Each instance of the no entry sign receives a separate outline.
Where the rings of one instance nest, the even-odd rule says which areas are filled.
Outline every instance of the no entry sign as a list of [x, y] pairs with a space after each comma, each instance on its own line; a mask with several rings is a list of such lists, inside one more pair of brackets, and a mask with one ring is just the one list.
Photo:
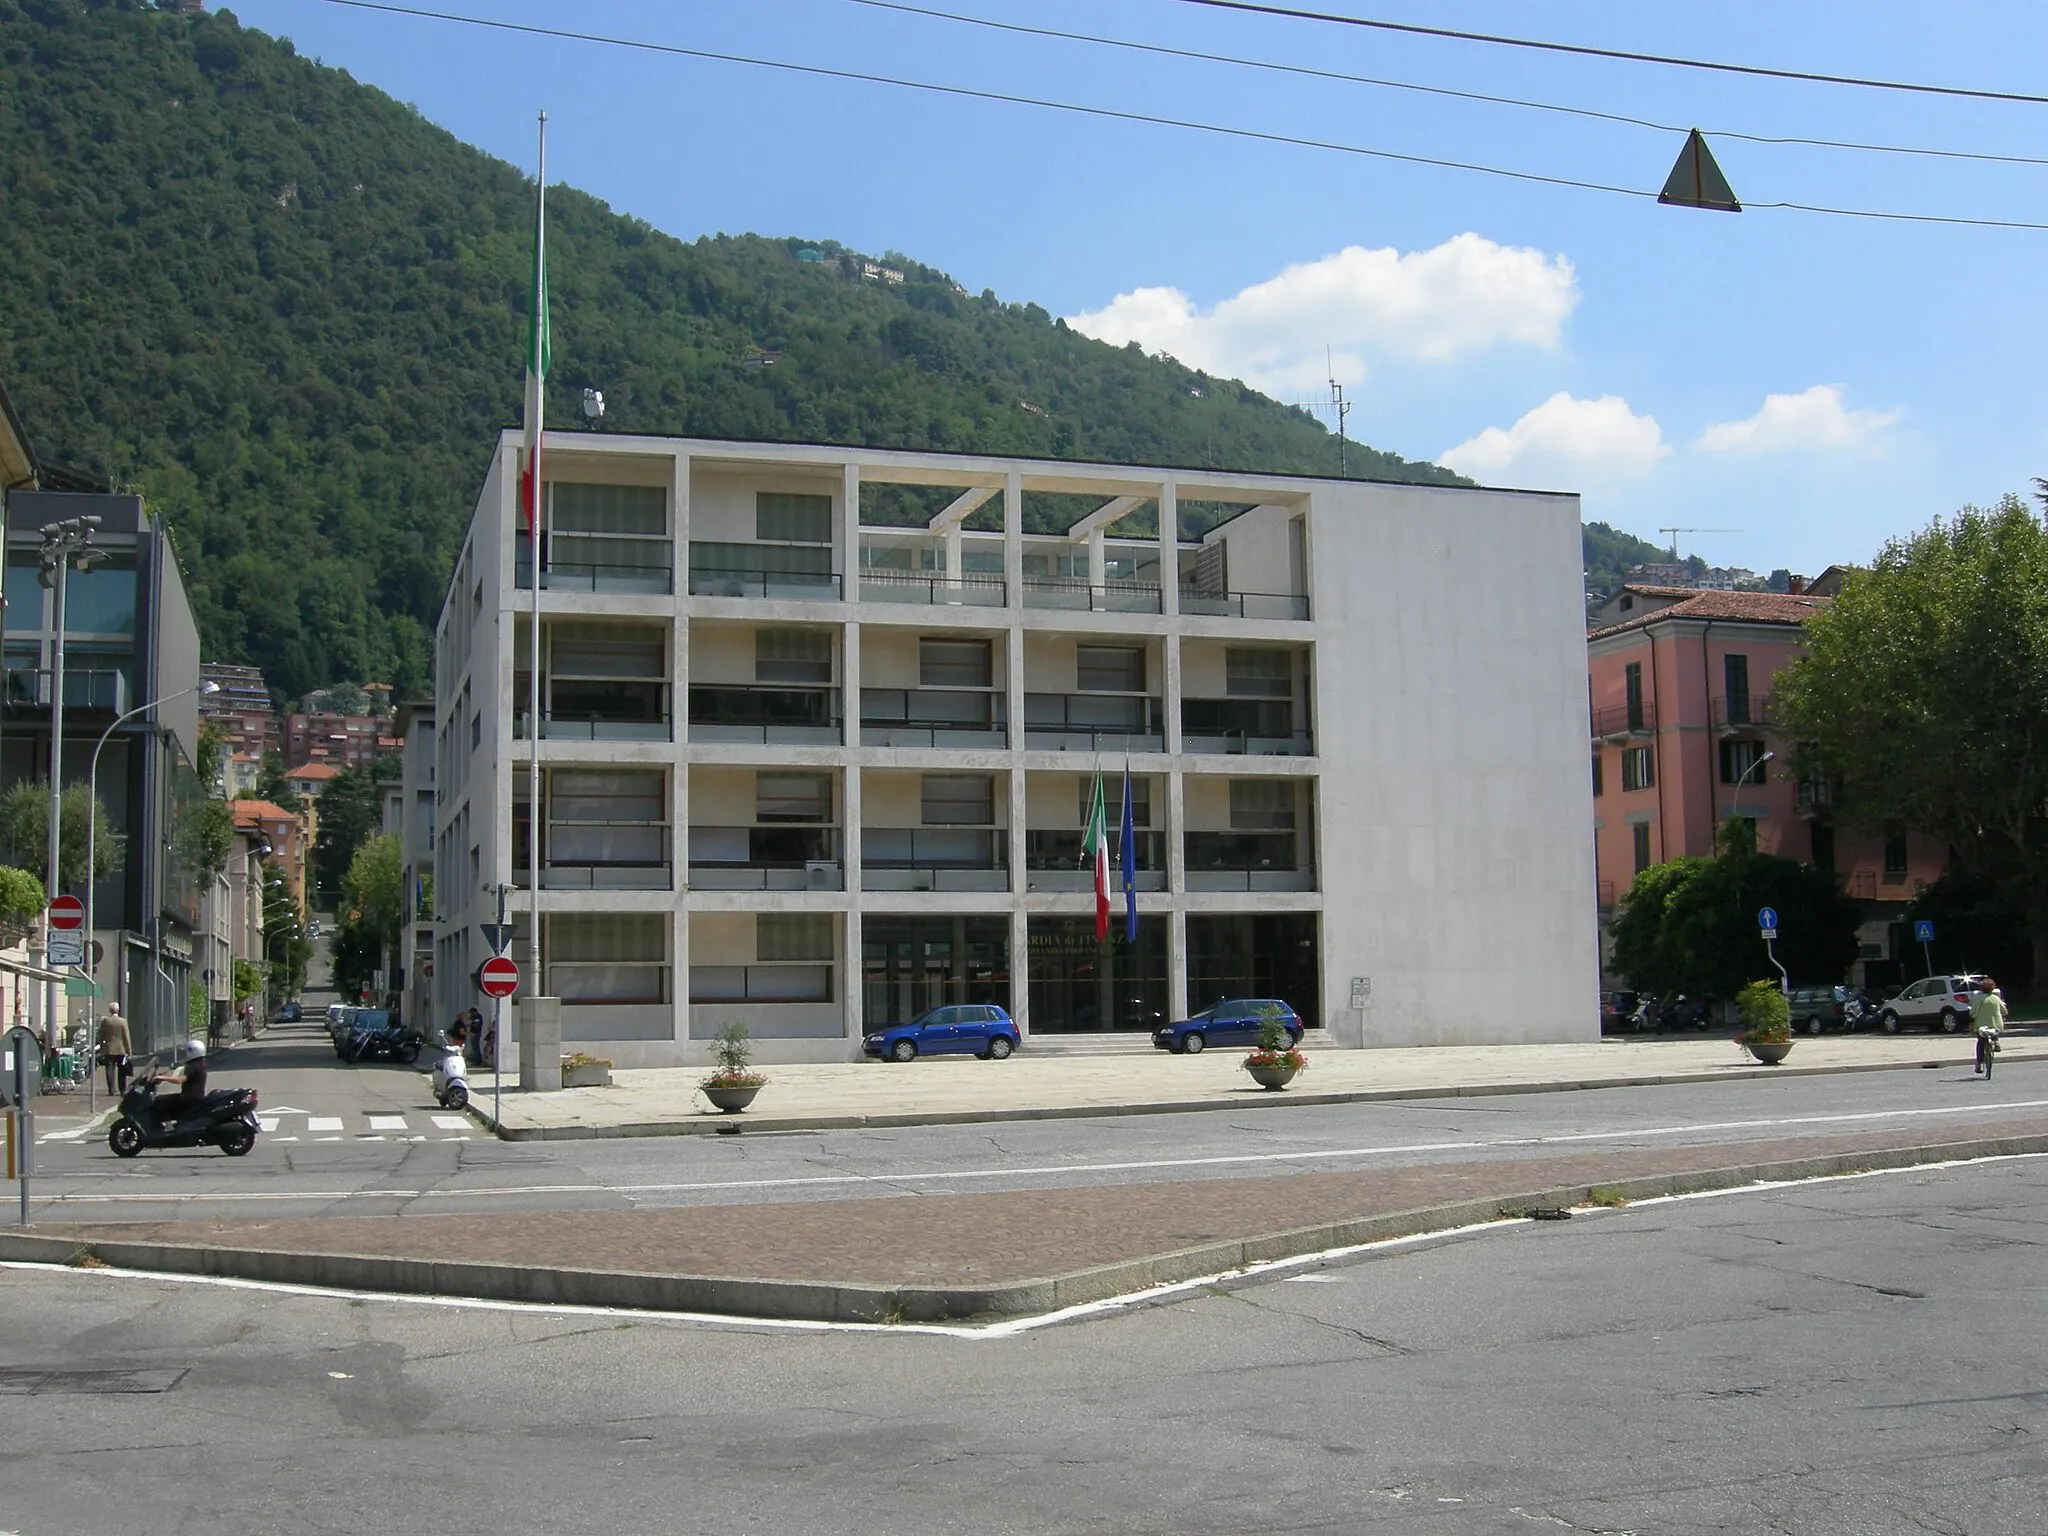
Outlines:
[[85, 918], [84, 904], [77, 896], [61, 895], [50, 901], [47, 912], [47, 920], [50, 927], [61, 932], [70, 932], [82, 929]]
[[478, 969], [478, 986], [485, 995], [495, 998], [505, 998], [513, 995], [519, 984], [519, 972], [516, 964], [506, 956], [496, 956], [485, 961]]

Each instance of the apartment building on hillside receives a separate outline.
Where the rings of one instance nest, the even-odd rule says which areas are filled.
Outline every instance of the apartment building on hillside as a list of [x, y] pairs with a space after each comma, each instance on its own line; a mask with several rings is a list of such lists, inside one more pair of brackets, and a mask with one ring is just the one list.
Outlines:
[[[546, 451], [539, 720], [530, 717], [532, 556], [516, 507], [522, 447], [501, 436], [437, 625], [434, 1017], [470, 1006], [500, 883], [512, 885], [513, 956], [525, 966], [537, 906], [541, 974], [522, 988], [562, 998], [564, 1040], [629, 1065], [703, 1060], [719, 1027], [744, 1019], [765, 1061], [854, 1057], [863, 1030], [945, 1002], [1000, 1002], [1030, 1037], [1149, 1028], [1227, 996], [1283, 996], [1337, 1045], [1590, 1038], [1598, 1026], [1591, 830], [1581, 751], [1583, 613], [1576, 498], [1546, 494], [796, 445], [551, 433]], [[1097, 943], [1083, 826], [1098, 774], [1115, 828], [1129, 771], [1138, 934]], [[537, 729], [542, 777], [538, 810], [528, 799], [528, 753]]]

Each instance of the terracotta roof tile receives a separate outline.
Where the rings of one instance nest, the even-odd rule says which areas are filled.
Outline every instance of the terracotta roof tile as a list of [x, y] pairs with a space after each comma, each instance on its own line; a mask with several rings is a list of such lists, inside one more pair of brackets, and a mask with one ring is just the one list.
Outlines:
[[229, 802], [234, 821], [237, 826], [256, 825], [266, 821], [296, 821], [294, 813], [265, 800], [255, 799], [239, 799]]
[[1589, 640], [1639, 629], [1654, 623], [1676, 620], [1710, 620], [1792, 625], [1802, 625], [1812, 613], [1827, 606], [1829, 598], [1764, 592], [1741, 592], [1702, 590], [1689, 592], [1684, 600], [1592, 632]]
[[329, 763], [319, 762], [309, 762], [286, 772], [284, 776], [288, 779], [326, 780], [339, 776], [341, 770]]

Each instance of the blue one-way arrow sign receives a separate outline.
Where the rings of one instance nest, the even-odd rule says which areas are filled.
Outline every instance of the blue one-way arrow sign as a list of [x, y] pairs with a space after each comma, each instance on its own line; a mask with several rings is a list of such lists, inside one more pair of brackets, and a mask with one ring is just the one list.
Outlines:
[[1765, 907], [1758, 912], [1758, 919], [1759, 927], [1763, 929], [1774, 929], [1779, 926], [1777, 914], [1773, 908]]

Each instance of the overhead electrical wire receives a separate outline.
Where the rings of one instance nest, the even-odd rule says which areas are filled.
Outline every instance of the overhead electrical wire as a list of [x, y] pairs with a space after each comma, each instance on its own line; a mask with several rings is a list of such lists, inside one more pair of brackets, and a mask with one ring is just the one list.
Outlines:
[[[1656, 194], [1644, 189], [1254, 129], [997, 91], [683, 46], [438, 10], [386, 0], [320, 0], [337, 7], [443, 21], [487, 29], [779, 71], [809, 76], [883, 85], [934, 94], [1034, 108], [1443, 169], [1451, 169], [1525, 182], [1655, 201]], [[1862, 219], [2048, 231], [2048, 223], [1843, 208], [1801, 203], [1751, 201], [1744, 206], [1753, 209], [1781, 209]]]
[[[1188, 60], [1567, 115], [1683, 136], [1692, 125], [1678, 125], [1602, 110], [1238, 56], [992, 19], [891, 0], [848, 0], [853, 4], [873, 9], [942, 20], [1009, 33], [1054, 39]], [[1766, 135], [1726, 129], [1700, 128], [1708, 137], [1768, 145], [1813, 147], [1850, 151], [2047, 167], [2048, 158], [1783, 135]]]
[[1413, 35], [1606, 59], [1809, 83], [2047, 106], [2048, 96], [2034, 94], [1883, 79], [1749, 65], [1515, 37], [1302, 9], [1250, 0], [1176, 0], [1180, 4], [1289, 19], [1311, 21]]

